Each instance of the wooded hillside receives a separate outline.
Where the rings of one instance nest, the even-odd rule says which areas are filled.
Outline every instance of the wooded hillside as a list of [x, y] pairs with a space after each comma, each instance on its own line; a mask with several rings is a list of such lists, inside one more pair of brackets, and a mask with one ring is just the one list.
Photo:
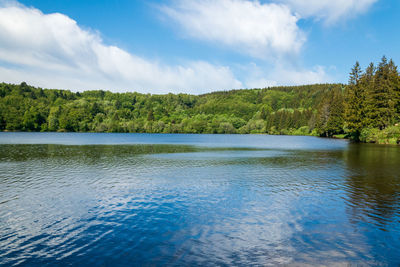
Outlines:
[[214, 92], [202, 95], [175, 94], [157, 95], [134, 93], [112, 93], [108, 91], [88, 91], [75, 93], [67, 90], [62, 90], [35, 88], [24, 83], [17, 85], [2, 83], [0, 87], [0, 130], [19, 131], [127, 132], [154, 133], [250, 133], [287, 134], [331, 136], [345, 134], [355, 140], [377, 142], [370, 136], [377, 135], [390, 128], [392, 132], [390, 138], [397, 138], [400, 132], [396, 124], [400, 122], [400, 78], [395, 64], [384, 57], [377, 67], [371, 63], [364, 72], [358, 63], [352, 68], [348, 85], [338, 84], [323, 84]]

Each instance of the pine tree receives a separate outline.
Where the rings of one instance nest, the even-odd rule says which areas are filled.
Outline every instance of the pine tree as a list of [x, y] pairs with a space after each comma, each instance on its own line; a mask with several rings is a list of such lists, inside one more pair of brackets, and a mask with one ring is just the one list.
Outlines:
[[368, 67], [366, 68], [365, 72], [361, 77], [359, 84], [363, 93], [362, 98], [360, 98], [361, 104], [362, 104], [362, 108], [359, 115], [361, 120], [361, 128], [370, 127], [372, 127], [372, 122], [370, 118], [369, 113], [371, 111], [368, 107], [368, 100], [373, 90], [374, 85], [375, 73], [376, 69], [373, 63], [370, 63]]
[[319, 115], [317, 119], [316, 126], [318, 133], [322, 136], [331, 137], [336, 134], [343, 133], [344, 113], [344, 104], [342, 95], [342, 91], [332, 90], [329, 94], [323, 101], [319, 108], [318, 113]]
[[369, 126], [372, 127], [381, 129], [381, 130], [387, 127], [393, 122], [394, 114], [394, 104], [391, 98], [391, 87], [389, 77], [389, 65], [385, 56], [384, 56], [381, 61], [375, 73], [373, 85], [371, 89], [368, 93], [367, 101], [368, 117]]
[[342, 92], [334, 90], [332, 93], [331, 101], [330, 106], [330, 115], [328, 120], [327, 123], [326, 131], [328, 132], [328, 136], [333, 136], [334, 134], [338, 134], [343, 132], [344, 116], [344, 102], [342, 94]]
[[349, 83], [346, 89], [345, 94], [345, 115], [346, 127], [348, 132], [354, 140], [358, 141], [361, 131], [363, 127], [363, 119], [365, 92], [360, 82], [362, 75], [362, 71], [359, 62], [357, 61], [351, 71], [350, 76]]
[[328, 137], [329, 136], [327, 130], [326, 132], [327, 125], [330, 115], [330, 102], [329, 98], [325, 98], [318, 109], [316, 122], [315, 127], [316, 128], [319, 135], [322, 136]]
[[390, 99], [391, 99], [394, 112], [394, 123], [396, 123], [400, 122], [400, 78], [398, 70], [392, 59], [391, 59], [388, 64], [389, 70], [389, 81], [391, 89], [391, 95]]
[[293, 126], [296, 130], [297, 129], [302, 126], [305, 126], [300, 124], [301, 122], [301, 112], [296, 109], [295, 111], [294, 109], [293, 116]]

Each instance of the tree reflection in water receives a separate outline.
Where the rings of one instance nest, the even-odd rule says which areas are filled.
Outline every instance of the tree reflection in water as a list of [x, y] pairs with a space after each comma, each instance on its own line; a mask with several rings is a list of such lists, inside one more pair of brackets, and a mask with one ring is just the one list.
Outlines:
[[346, 152], [344, 156], [348, 169], [349, 173], [347, 177], [346, 190], [348, 194], [348, 212], [353, 223], [358, 223], [363, 222], [376, 224], [382, 230], [387, 230], [387, 227], [399, 227], [390, 224], [399, 220], [400, 181], [400, 149], [396, 146], [383, 146], [368, 144], [351, 144]]

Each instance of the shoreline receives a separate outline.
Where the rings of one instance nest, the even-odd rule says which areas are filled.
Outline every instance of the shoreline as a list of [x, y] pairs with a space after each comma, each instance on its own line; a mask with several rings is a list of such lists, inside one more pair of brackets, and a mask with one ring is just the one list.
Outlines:
[[83, 132], [65, 131], [20, 131], [2, 130], [0, 133], [62, 133], [66, 133], [89, 134], [146, 134], [165, 135], [169, 134], [178, 135], [259, 135], [282, 136], [296, 136], [311, 137], [315, 137], [325, 139], [347, 140], [352, 143], [363, 144], [391, 145], [395, 145], [396, 146], [400, 145], [400, 142], [394, 143], [389, 140], [394, 138], [387, 137], [380, 140], [383, 142], [364, 142], [360, 141], [358, 142], [354, 141], [349, 138], [345, 134], [339, 135], [335, 135], [331, 137], [318, 136], [310, 134], [308, 135], [300, 135], [280, 134], [258, 133], [164, 133], [159, 133], [137, 132], [101, 132], [87, 131]]

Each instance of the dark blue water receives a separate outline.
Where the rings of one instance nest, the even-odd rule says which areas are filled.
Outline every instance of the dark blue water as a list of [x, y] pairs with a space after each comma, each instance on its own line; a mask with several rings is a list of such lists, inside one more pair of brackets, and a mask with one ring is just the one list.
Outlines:
[[311, 264], [316, 265], [396, 265], [400, 264], [400, 149], [396, 146], [356, 145], [345, 141], [319, 138], [257, 135], [176, 135], [120, 134], [23, 133], [0, 133], [0, 265], [89, 265], [98, 266], [153, 265], [182, 266]]

